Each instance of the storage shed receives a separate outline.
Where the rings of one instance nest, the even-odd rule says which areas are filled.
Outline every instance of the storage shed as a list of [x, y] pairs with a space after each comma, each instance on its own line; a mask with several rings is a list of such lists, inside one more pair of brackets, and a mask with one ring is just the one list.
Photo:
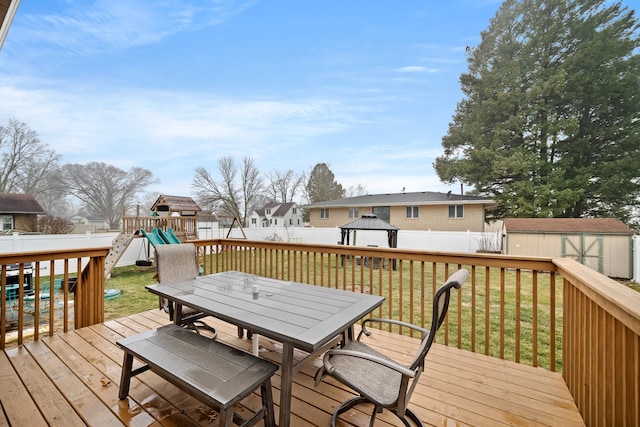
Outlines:
[[505, 254], [513, 255], [553, 257], [567, 257], [572, 258], [610, 277], [629, 279], [633, 274], [633, 254], [632, 247], [634, 231], [618, 219], [610, 218], [506, 218], [503, 224], [503, 249]]

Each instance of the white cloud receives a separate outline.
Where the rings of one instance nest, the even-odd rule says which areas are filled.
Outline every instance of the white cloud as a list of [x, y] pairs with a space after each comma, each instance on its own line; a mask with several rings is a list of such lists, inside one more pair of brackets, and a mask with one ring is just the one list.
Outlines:
[[396, 68], [395, 71], [403, 73], [434, 73], [438, 71], [437, 69], [424, 67], [425, 66], [406, 66], [404, 67]]
[[183, 31], [195, 31], [203, 27], [220, 24], [250, 7], [255, 1], [213, 0], [204, 1], [194, 0], [170, 0], [149, 2], [145, 0], [71, 0], [57, 3], [47, 15], [28, 16], [19, 16], [14, 25], [13, 40], [34, 46], [39, 46], [42, 51], [52, 47], [58, 54], [83, 54], [120, 49], [154, 43]]

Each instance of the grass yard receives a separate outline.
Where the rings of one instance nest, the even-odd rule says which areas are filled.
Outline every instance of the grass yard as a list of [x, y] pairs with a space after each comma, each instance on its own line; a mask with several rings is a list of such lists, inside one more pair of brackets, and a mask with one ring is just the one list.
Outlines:
[[149, 267], [128, 266], [115, 268], [111, 274], [111, 278], [107, 279], [105, 285], [105, 289], [118, 289], [122, 292], [119, 297], [105, 301], [105, 320], [117, 318], [145, 311], [158, 307], [158, 297], [145, 290], [145, 286], [156, 282], [154, 276], [156, 272], [155, 266]]

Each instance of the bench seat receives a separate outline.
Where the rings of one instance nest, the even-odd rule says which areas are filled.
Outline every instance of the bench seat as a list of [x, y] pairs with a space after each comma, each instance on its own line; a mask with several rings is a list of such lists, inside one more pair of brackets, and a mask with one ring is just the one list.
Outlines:
[[[125, 351], [119, 393], [119, 398], [124, 400], [129, 393], [131, 377], [150, 370], [211, 407], [220, 411], [220, 426], [231, 426], [234, 421], [244, 426], [253, 425], [263, 418], [266, 426], [275, 426], [271, 385], [271, 378], [278, 369], [277, 365], [248, 353], [207, 338], [175, 325], [168, 325], [120, 340], [116, 343]], [[244, 420], [234, 413], [234, 405], [255, 391], [261, 387], [262, 408], [251, 418]], [[146, 364], [132, 371], [134, 357]]]

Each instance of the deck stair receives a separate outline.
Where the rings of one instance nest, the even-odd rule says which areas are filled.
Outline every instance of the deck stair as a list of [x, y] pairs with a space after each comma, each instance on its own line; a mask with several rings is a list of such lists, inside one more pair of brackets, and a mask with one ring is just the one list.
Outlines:
[[134, 234], [122, 232], [113, 240], [112, 247], [109, 252], [105, 261], [104, 275], [105, 279], [109, 277], [111, 272], [130, 244], [134, 237]]

